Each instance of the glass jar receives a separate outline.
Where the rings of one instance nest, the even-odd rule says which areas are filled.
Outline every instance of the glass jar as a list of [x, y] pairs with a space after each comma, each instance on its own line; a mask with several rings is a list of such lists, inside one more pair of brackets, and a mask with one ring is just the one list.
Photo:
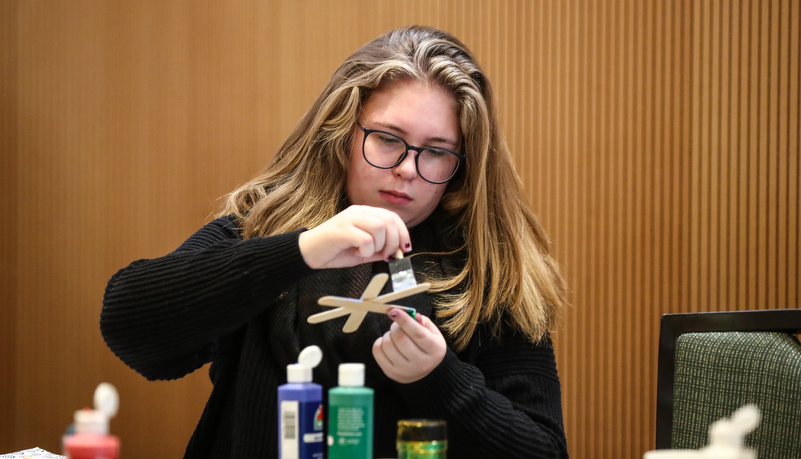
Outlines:
[[447, 446], [447, 429], [445, 420], [415, 419], [398, 421], [397, 440], [397, 447], [398, 459], [442, 459], [446, 458]]

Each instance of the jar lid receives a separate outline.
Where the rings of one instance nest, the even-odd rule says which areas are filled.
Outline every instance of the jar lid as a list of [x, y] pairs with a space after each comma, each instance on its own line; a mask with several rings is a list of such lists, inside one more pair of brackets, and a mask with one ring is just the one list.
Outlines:
[[409, 419], [398, 421], [397, 441], [447, 441], [447, 432], [446, 421], [442, 420], [428, 419]]

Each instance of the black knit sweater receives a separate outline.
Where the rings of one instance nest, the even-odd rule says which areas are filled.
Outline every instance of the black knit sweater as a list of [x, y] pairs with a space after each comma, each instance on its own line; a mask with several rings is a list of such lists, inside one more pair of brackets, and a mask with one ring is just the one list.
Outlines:
[[[358, 297], [374, 273], [386, 271], [387, 263], [374, 263], [346, 269], [312, 270], [304, 263], [298, 247], [298, 232], [243, 241], [232, 218], [220, 218], [203, 227], [173, 252], [160, 258], [135, 261], [112, 277], [106, 289], [99, 327], [110, 349], [128, 365], [150, 380], [179, 378], [209, 363], [213, 390], [186, 451], [185, 458], [269, 458], [277, 456], [277, 386], [286, 382], [286, 365], [295, 362], [301, 348], [314, 343], [323, 348], [323, 362], [314, 371], [314, 380], [327, 390], [336, 385], [338, 363], [361, 362], [366, 365], [366, 386], [375, 389], [374, 457], [395, 457], [396, 420], [407, 418], [435, 418], [447, 420], [450, 458], [537, 458], [568, 457], [561, 412], [560, 389], [553, 350], [548, 339], [536, 346], [511, 330], [497, 341], [479, 326], [466, 351], [457, 354], [449, 349], [442, 363], [428, 376], [412, 384], [399, 384], [387, 379], [371, 355], [372, 344], [392, 323], [385, 315], [369, 314], [356, 333], [344, 334], [341, 329], [346, 317], [310, 326], [305, 318], [324, 309], [315, 303], [323, 295]], [[419, 252], [431, 245], [438, 228], [430, 220], [411, 230], [413, 247]], [[454, 260], [421, 256], [411, 257], [416, 271], [442, 269]], [[419, 294], [399, 302], [433, 318], [431, 295]]]

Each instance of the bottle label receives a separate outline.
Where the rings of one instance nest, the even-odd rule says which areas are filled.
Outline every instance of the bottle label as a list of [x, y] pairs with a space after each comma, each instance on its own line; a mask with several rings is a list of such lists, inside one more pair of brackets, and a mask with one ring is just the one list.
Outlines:
[[365, 420], [366, 416], [364, 410], [360, 407], [337, 407], [338, 421], [336, 434], [339, 438], [338, 443], [354, 445], [359, 443], [366, 428]]
[[372, 444], [371, 431], [372, 425], [367, 425], [371, 418], [370, 414], [366, 409], [356, 406], [337, 406], [330, 409], [331, 423], [329, 427], [328, 454], [329, 459], [365, 459], [372, 456]]
[[288, 401], [281, 401], [280, 411], [281, 453], [281, 459], [299, 459], [304, 458], [323, 459], [323, 408], [320, 402], [310, 402]]

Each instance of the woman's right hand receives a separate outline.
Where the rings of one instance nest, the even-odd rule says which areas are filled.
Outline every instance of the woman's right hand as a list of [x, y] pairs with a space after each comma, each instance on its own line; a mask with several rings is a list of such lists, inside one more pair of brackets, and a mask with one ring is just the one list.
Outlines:
[[364, 263], [391, 259], [399, 248], [406, 253], [412, 249], [408, 229], [400, 217], [392, 211], [376, 207], [353, 205], [316, 227], [301, 233], [299, 239], [299, 247], [304, 260], [309, 267], [319, 269], [350, 267]]

